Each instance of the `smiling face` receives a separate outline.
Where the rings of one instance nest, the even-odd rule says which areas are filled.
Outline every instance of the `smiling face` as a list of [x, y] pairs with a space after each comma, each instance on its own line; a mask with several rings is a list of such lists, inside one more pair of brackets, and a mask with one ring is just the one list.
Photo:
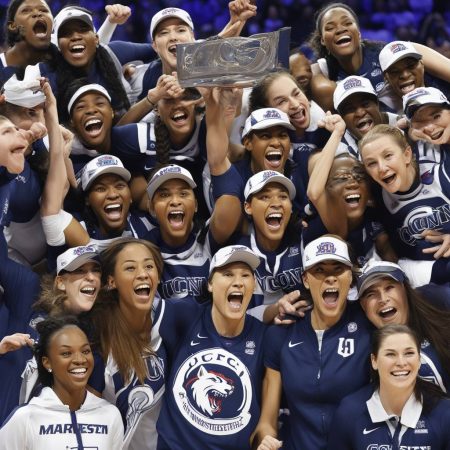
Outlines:
[[157, 268], [152, 252], [144, 245], [137, 243], [130, 243], [119, 252], [117, 256], [113, 275], [108, 276], [108, 286], [118, 291], [120, 309], [124, 312], [126, 317], [131, 317], [139, 312], [149, 312], [152, 306], [154, 298], [159, 282], [159, 276]]
[[79, 97], [72, 108], [71, 115], [71, 124], [76, 134], [84, 145], [90, 148], [94, 148], [103, 152], [109, 151], [105, 147], [110, 145], [110, 135], [112, 127], [112, 123], [114, 114], [111, 104], [108, 99], [98, 92], [93, 91], [89, 91]]
[[420, 107], [414, 114], [411, 120], [411, 128], [422, 132], [428, 136], [432, 140], [438, 140], [445, 134], [450, 135], [450, 110], [440, 105], [432, 104]]
[[330, 53], [337, 58], [351, 56], [359, 51], [361, 40], [360, 30], [354, 17], [346, 10], [342, 8], [332, 8], [323, 15], [321, 22], [321, 44], [325, 46]]
[[262, 190], [252, 195], [249, 202], [245, 202], [244, 207], [246, 213], [252, 216], [258, 244], [267, 250], [275, 250], [281, 242], [292, 213], [292, 203], [285, 187], [278, 183], [268, 183]]
[[174, 178], [163, 183], [156, 191], [150, 203], [150, 213], [155, 216], [159, 223], [162, 237], [165, 242], [172, 246], [179, 246], [185, 244], [192, 229], [194, 215], [197, 209], [197, 204], [194, 192], [190, 186], [183, 180]]
[[403, 284], [396, 281], [389, 277], [381, 278], [369, 286], [360, 297], [361, 306], [365, 312], [367, 317], [375, 327], [380, 328], [385, 325], [390, 324], [399, 324], [406, 325], [408, 320], [408, 306], [405, 289]]
[[273, 170], [282, 173], [284, 172], [286, 161], [289, 156], [290, 148], [290, 138], [288, 133], [288, 129], [282, 126], [275, 126], [260, 130], [252, 130], [244, 139], [244, 145], [246, 149], [251, 152], [251, 167], [253, 174], [265, 170]]
[[212, 311], [213, 321], [217, 329], [225, 329], [227, 322], [234, 321], [244, 321], [245, 315], [255, 287], [255, 279], [254, 274], [250, 267], [246, 264], [241, 262], [235, 262], [219, 268], [215, 269], [211, 278], [208, 284], [208, 291], [212, 293], [213, 304]]
[[20, 174], [24, 169], [25, 159], [24, 154], [29, 145], [23, 134], [18, 127], [17, 127], [9, 120], [4, 118], [0, 120], [0, 136], [1, 140], [0, 149], [0, 165], [6, 167], [11, 174]]
[[59, 398], [67, 398], [75, 391], [85, 388], [93, 369], [94, 362], [92, 352], [87, 338], [85, 334], [81, 329], [74, 325], [69, 325], [64, 327], [53, 335], [50, 340], [46, 356], [41, 357], [44, 368], [52, 370], [53, 378], [53, 389]]
[[296, 129], [298, 131], [304, 131], [310, 125], [310, 108], [308, 99], [294, 81], [289, 76], [281, 75], [274, 80], [270, 85], [267, 90], [266, 96], [267, 100], [267, 107], [274, 107], [279, 109], [287, 114], [291, 123]]
[[361, 164], [353, 158], [349, 157], [335, 158], [332, 165], [327, 182], [326, 189], [331, 198], [339, 204], [341, 209], [345, 211], [349, 219], [355, 219], [362, 218], [366, 209], [369, 198], [369, 190], [367, 174]]
[[385, 72], [385, 77], [395, 92], [400, 98], [416, 88], [424, 86], [424, 65], [422, 61], [412, 57], [408, 57], [401, 59], [388, 68]]
[[53, 26], [53, 16], [46, 2], [42, 0], [26, 0], [18, 8], [13, 22], [8, 23], [8, 29], [11, 31], [19, 30], [20, 34], [27, 43], [36, 50], [47, 50], [50, 45], [50, 39]]
[[127, 182], [119, 176], [114, 174], [104, 174], [95, 179], [90, 188], [87, 197], [87, 204], [90, 206], [97, 218], [101, 231], [106, 234], [122, 230], [125, 226], [128, 213], [131, 202], [131, 193]]
[[415, 341], [409, 334], [403, 333], [398, 333], [386, 337], [382, 342], [377, 355], [371, 355], [371, 360], [373, 369], [378, 371], [380, 382], [380, 388], [397, 388], [413, 390], [420, 366], [420, 354]]
[[101, 269], [98, 262], [92, 261], [84, 264], [73, 271], [65, 273], [56, 277], [55, 282], [58, 289], [66, 292], [67, 296], [65, 303], [65, 309], [71, 313], [76, 315], [86, 311], [90, 311], [97, 297], [101, 283]]
[[169, 132], [170, 139], [172, 144], [178, 144], [180, 147], [188, 142], [195, 128], [195, 120], [196, 116], [195, 111], [195, 101], [176, 99], [163, 99], [158, 102], [158, 113], [162, 121], [166, 126]]
[[90, 25], [83, 21], [75, 19], [66, 22], [58, 29], [58, 45], [64, 59], [72, 66], [79, 68], [88, 68], [95, 57], [97, 47], [99, 43], [98, 37]]
[[339, 262], [331, 260], [326, 260], [318, 263], [303, 273], [303, 280], [305, 287], [309, 289], [312, 297], [314, 306], [312, 314], [312, 324], [315, 329], [327, 329], [339, 321], [346, 307], [347, 297], [352, 281], [352, 272], [349, 266]]
[[195, 38], [192, 29], [184, 22], [181, 19], [174, 17], [161, 21], [155, 29], [152, 46], [160, 58], [163, 64], [163, 72], [167, 74], [176, 71], [176, 44], [194, 42]]
[[339, 112], [346, 124], [348, 131], [358, 140], [374, 127], [374, 126], [383, 122], [382, 115], [378, 102], [371, 94], [355, 93], [343, 101], [341, 105], [339, 105]]
[[407, 191], [412, 185], [415, 175], [415, 169], [412, 164], [413, 158], [411, 147], [407, 147], [404, 151], [390, 136], [383, 136], [372, 141], [364, 145], [360, 150], [362, 159], [367, 172], [382, 188], [391, 193]]

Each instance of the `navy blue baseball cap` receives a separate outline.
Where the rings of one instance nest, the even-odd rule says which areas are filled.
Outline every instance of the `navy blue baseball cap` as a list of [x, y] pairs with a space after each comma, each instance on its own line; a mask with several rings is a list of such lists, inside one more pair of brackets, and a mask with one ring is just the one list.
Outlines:
[[398, 282], [402, 283], [406, 279], [406, 275], [399, 265], [386, 261], [371, 261], [364, 266], [360, 275], [357, 281], [358, 296], [361, 297], [368, 288], [377, 281], [383, 278], [389, 277]]

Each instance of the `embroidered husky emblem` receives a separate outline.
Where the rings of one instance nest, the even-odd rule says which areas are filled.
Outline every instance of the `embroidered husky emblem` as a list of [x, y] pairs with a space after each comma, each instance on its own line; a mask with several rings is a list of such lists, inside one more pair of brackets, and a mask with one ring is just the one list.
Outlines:
[[211, 416], [221, 411], [222, 407], [222, 399], [233, 393], [234, 387], [223, 375], [213, 372], [209, 372], [201, 365], [197, 374], [198, 377], [192, 384], [193, 397], [200, 409]]

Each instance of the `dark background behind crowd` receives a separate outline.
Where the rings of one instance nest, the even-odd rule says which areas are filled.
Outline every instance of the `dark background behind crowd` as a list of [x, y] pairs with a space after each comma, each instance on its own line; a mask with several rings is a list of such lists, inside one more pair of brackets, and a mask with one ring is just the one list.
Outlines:
[[[450, 2], [446, 0], [351, 0], [343, 2], [350, 6], [358, 13], [363, 37], [387, 42], [397, 39], [419, 42], [427, 45], [450, 57]], [[117, 28], [113, 38], [135, 42], [149, 42], [148, 34], [150, 18], [157, 12], [165, 7], [174, 6], [187, 10], [195, 20], [195, 32], [197, 38], [208, 37], [220, 31], [228, 20], [229, 16], [227, 5], [229, 0], [144, 0], [132, 1], [122, 0], [122, 4], [129, 5], [132, 9], [133, 13], [126, 25]], [[241, 36], [276, 30], [284, 26], [292, 26], [292, 45], [299, 45], [304, 43], [314, 27], [314, 13], [328, 1], [318, 0], [257, 0], [258, 12], [256, 19], [250, 20]], [[101, 24], [105, 16], [104, 9], [105, 2], [101, 0], [94, 0], [75, 2], [49, 0], [49, 4], [55, 15], [64, 5], [77, 3], [95, 12], [96, 25]], [[8, 0], [0, 0], [1, 21], [3, 24]], [[312, 55], [302, 46], [312, 60]], [[0, 41], [4, 41], [3, 29]]]

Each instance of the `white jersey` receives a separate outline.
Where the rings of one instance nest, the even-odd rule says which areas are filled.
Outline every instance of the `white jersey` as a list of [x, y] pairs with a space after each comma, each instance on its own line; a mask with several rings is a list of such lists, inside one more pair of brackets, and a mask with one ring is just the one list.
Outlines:
[[123, 423], [118, 409], [107, 401], [99, 398], [88, 392], [84, 402], [78, 411], [71, 412], [68, 406], [63, 404], [51, 388], [45, 387], [39, 396], [32, 399], [29, 404], [17, 408], [11, 415], [0, 430], [0, 450], [57, 450], [64, 449], [117, 450], [122, 449], [123, 437]]

